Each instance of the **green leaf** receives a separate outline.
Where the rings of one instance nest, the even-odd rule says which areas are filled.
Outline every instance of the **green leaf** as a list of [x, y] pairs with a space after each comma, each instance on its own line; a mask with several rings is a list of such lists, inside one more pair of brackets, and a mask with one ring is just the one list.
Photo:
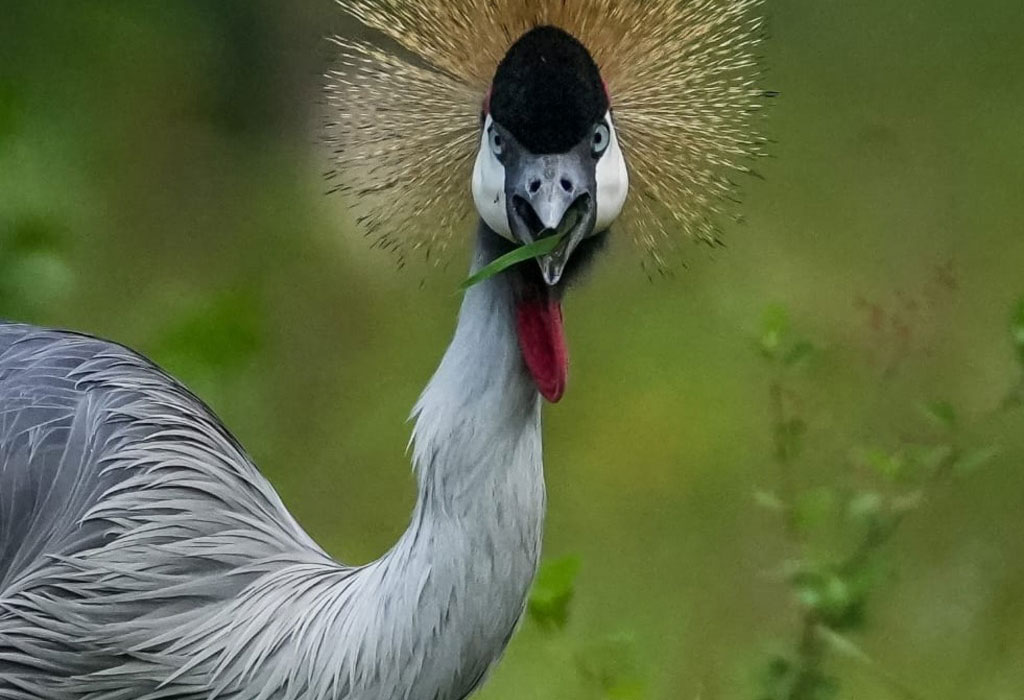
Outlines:
[[865, 582], [856, 578], [850, 578], [845, 574], [835, 570], [810, 568], [792, 578], [793, 593], [800, 604], [809, 610], [813, 610], [823, 623], [834, 629], [852, 629], [863, 625], [867, 594], [871, 588]]
[[581, 565], [579, 558], [574, 556], [567, 556], [543, 562], [532, 589], [528, 604], [530, 618], [543, 627], [559, 630], [563, 629], [568, 621], [570, 604], [575, 592], [575, 581]]
[[463, 291], [498, 274], [507, 269], [519, 263], [546, 255], [552, 252], [567, 234], [563, 233], [544, 237], [532, 243], [518, 247], [496, 259], [473, 274], [459, 285], [459, 289]]
[[799, 341], [792, 346], [783, 358], [783, 364], [788, 367], [792, 367], [807, 359], [813, 355], [816, 349], [814, 345], [808, 341]]
[[827, 578], [822, 588], [823, 605], [825, 618], [833, 625], [840, 624], [845, 625], [845, 619], [848, 615], [854, 599], [853, 592], [848, 584], [841, 576], [832, 575]]
[[793, 589], [793, 593], [800, 604], [810, 609], [818, 609], [822, 600], [821, 592], [827, 575], [823, 570], [821, 565], [810, 562], [803, 562], [802, 566], [794, 570], [790, 578], [790, 583]]
[[950, 403], [943, 401], [933, 401], [922, 406], [922, 410], [927, 418], [928, 418], [944, 429], [951, 430], [955, 428], [957, 424], [957, 414], [955, 409]]

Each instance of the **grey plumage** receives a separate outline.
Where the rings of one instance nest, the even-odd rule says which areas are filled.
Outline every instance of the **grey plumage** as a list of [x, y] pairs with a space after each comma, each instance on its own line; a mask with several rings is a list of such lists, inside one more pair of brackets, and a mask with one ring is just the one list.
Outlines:
[[[239, 445], [202, 402], [144, 358], [121, 346], [81, 335], [12, 324], [0, 324], [0, 699], [104, 700], [211, 699], [372, 699], [452, 700], [468, 696], [500, 654], [521, 614], [538, 559], [544, 506], [537, 394], [516, 351], [510, 294], [499, 277], [470, 290], [464, 301], [455, 338], [417, 407], [413, 459], [421, 490], [410, 528], [389, 553], [365, 567], [347, 567], [332, 560], [300, 528]], [[475, 266], [488, 258], [481, 249]]]

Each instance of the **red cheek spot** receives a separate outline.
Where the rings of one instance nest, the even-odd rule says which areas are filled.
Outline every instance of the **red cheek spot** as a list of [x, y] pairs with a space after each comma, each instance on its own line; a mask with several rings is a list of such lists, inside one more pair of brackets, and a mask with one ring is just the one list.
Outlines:
[[489, 116], [490, 112], [490, 102], [493, 89], [493, 86], [488, 88], [488, 89], [483, 102], [482, 108], [484, 116]]
[[609, 87], [607, 82], [602, 76], [602, 84], [605, 94], [607, 100], [609, 105], [609, 110], [611, 107], [612, 101]]

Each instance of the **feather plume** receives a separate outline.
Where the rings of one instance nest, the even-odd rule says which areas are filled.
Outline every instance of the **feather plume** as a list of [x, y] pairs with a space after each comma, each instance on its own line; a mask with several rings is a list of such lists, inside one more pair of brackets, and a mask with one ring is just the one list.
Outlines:
[[614, 117], [630, 173], [631, 191], [620, 224], [657, 268], [665, 265], [665, 252], [686, 238], [716, 243], [719, 222], [735, 187], [732, 174], [751, 172], [749, 162], [764, 153], [756, 122], [764, 98], [755, 50], [761, 36], [762, 21], [756, 12], [762, 0], [338, 0], [339, 5], [360, 23], [384, 36], [385, 42], [371, 43], [343, 37], [334, 38], [341, 55], [328, 76], [328, 101], [334, 110], [327, 137], [333, 149], [335, 188], [348, 194], [357, 218], [379, 245], [404, 253], [408, 248], [442, 252], [473, 212], [469, 182], [479, 137], [481, 105], [497, 65], [516, 38], [535, 26], [554, 25], [576, 36], [593, 55], [609, 87]]

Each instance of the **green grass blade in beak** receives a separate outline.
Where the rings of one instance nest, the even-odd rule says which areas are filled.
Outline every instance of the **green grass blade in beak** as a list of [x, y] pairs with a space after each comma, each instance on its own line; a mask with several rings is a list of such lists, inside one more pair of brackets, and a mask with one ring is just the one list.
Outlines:
[[559, 245], [567, 233], [564, 232], [548, 236], [529, 244], [518, 247], [493, 261], [476, 272], [460, 284], [459, 289], [464, 290], [490, 278], [515, 265], [525, 261], [541, 257], [550, 253]]

